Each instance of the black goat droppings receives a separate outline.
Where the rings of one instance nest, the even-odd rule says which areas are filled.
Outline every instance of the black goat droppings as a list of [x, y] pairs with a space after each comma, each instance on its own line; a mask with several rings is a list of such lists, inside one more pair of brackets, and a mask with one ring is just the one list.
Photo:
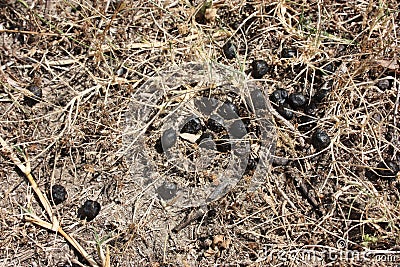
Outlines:
[[287, 103], [286, 103], [282, 105], [277, 108], [278, 113], [283, 117], [288, 120], [289, 120], [293, 119], [294, 115], [293, 111], [292, 111]]
[[163, 133], [161, 138], [161, 142], [163, 150], [167, 150], [175, 145], [176, 141], [177, 141], [177, 137], [176, 132], [174, 129], [170, 128]]
[[223, 52], [226, 58], [228, 59], [232, 59], [236, 57], [236, 48], [231, 42], [227, 42], [223, 47]]
[[316, 116], [318, 111], [315, 102], [312, 102], [310, 103], [304, 107], [304, 113], [307, 115], [316, 117], [314, 116]]
[[61, 185], [55, 184], [57, 185], [53, 185], [51, 188], [50, 200], [52, 200], [53, 201], [55, 205], [57, 205], [65, 201], [67, 196], [67, 193], [65, 187]]
[[383, 79], [385, 80], [379, 80], [376, 84], [376, 85], [379, 89], [383, 91], [388, 90], [392, 87], [393, 81], [388, 79]]
[[285, 103], [288, 97], [288, 92], [284, 89], [277, 89], [271, 93], [270, 97], [269, 97], [272, 102], [278, 105], [281, 105]]
[[32, 94], [29, 96], [24, 96], [24, 103], [29, 106], [31, 107], [38, 103], [39, 101], [42, 97], [42, 89], [39, 87], [35, 85], [31, 85], [26, 89]]
[[320, 129], [317, 129], [313, 134], [311, 140], [312, 144], [316, 150], [320, 151], [329, 146], [331, 140], [330, 139], [330, 138], [326, 132]]
[[289, 103], [292, 108], [296, 109], [302, 107], [306, 104], [307, 101], [304, 95], [300, 93], [293, 93], [289, 95]]
[[220, 133], [220, 132], [224, 131], [225, 128], [223, 123], [223, 119], [221, 117], [214, 115], [213, 115], [208, 119], [207, 124], [207, 128], [212, 131], [216, 133]]
[[251, 74], [254, 79], [261, 79], [265, 74], [269, 72], [270, 67], [268, 65], [266, 61], [262, 60], [254, 60], [252, 63], [252, 70]]
[[202, 128], [201, 122], [199, 118], [193, 118], [186, 122], [186, 123], [182, 128], [180, 132], [182, 133], [186, 133], [195, 134], [199, 132]]
[[86, 219], [88, 222], [94, 219], [99, 213], [101, 209], [101, 204], [96, 201], [90, 200], [86, 200], [84, 204], [78, 209], [78, 218], [83, 219], [81, 220]]

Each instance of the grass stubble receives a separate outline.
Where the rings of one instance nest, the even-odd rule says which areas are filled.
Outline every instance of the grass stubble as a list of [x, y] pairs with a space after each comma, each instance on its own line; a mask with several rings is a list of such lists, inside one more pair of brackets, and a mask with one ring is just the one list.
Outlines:
[[[0, 135], [2, 139], [1, 178], [1, 213], [0, 264], [6, 266], [81, 266], [85, 265], [116, 266], [213, 266], [218, 265], [275, 266], [283, 263], [277, 256], [278, 251], [293, 255], [298, 248], [317, 252], [338, 251], [337, 242], [342, 239], [350, 251], [360, 251], [364, 249], [397, 250], [399, 243], [399, 181], [376, 178], [376, 166], [383, 160], [400, 161], [399, 147], [399, 7], [397, 1], [325, 1], [307, 2], [285, 1], [216, 1], [210, 6], [197, 1], [142, 1], [128, 2], [49, 1], [45, 2], [7, 1], [0, 5], [1, 68], [0, 107]], [[300, 92], [311, 98], [326, 81], [329, 86], [328, 96], [318, 105], [313, 127], [305, 131], [299, 130], [301, 110], [295, 111], [297, 119], [287, 121], [275, 112], [277, 135], [276, 156], [290, 159], [286, 165], [275, 164], [263, 187], [250, 195], [241, 183], [223, 198], [209, 205], [208, 212], [177, 233], [171, 230], [194, 211], [164, 208], [159, 201], [149, 198], [130, 176], [128, 162], [123, 158], [125, 118], [131, 96], [146, 80], [169, 65], [193, 61], [215, 61], [246, 72], [254, 59], [265, 59], [273, 69], [258, 82], [269, 93], [278, 88], [284, 88], [291, 92]], [[394, 262], [370, 261], [331, 260], [325, 256], [307, 262], [297, 257], [286, 259], [286, 266], [310, 265], [386, 266]], [[95, 221], [85, 222], [77, 219], [76, 210], [87, 199], [98, 200], [103, 208]], [[68, 190], [68, 201], [52, 207], [44, 192], [53, 184], [63, 184]], [[317, 152], [310, 144], [310, 138], [317, 127], [329, 133], [332, 142], [325, 150]], [[38, 104], [28, 107], [23, 100], [29, 93], [25, 88], [34, 83], [43, 88], [43, 96]], [[230, 60], [224, 58], [221, 49], [229, 39], [238, 49], [237, 58]], [[281, 50], [293, 47], [299, 53], [293, 58], [281, 59]], [[334, 74], [325, 76], [319, 74], [322, 67], [331, 63], [335, 66]], [[384, 80], [390, 81], [390, 87], [377, 86]]]

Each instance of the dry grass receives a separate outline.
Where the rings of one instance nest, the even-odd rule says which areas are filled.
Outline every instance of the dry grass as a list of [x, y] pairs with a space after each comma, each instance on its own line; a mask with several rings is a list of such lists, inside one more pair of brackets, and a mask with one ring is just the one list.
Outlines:
[[[400, 74], [398, 59], [400, 43], [400, 7], [397, 1], [252, 1], [214, 1], [213, 6], [205, 9], [200, 1], [49, 1], [7, 1], [0, 3], [0, 137], [4, 140], [0, 164], [0, 219], [0, 266], [84, 266], [92, 264], [102, 266], [293, 266], [313, 264], [317, 266], [386, 266], [400, 263], [398, 253], [396, 261], [388, 262], [371, 259], [367, 261], [332, 260], [325, 256], [309, 262], [294, 257], [296, 249], [306, 249], [315, 252], [337, 251], [338, 241], [343, 242], [350, 251], [361, 251], [365, 248], [387, 251], [399, 249], [399, 215], [400, 181], [380, 179], [374, 173], [379, 162], [389, 159], [400, 164], [399, 114]], [[314, 128], [299, 130], [299, 118], [288, 122], [276, 115], [277, 144], [276, 156], [290, 159], [287, 164], [273, 166], [263, 186], [254, 192], [248, 193], [242, 183], [224, 197], [208, 205], [208, 211], [176, 234], [172, 230], [193, 210], [166, 208], [159, 201], [144, 194], [130, 174], [129, 162], [121, 153], [124, 148], [125, 115], [129, 108], [131, 98], [142, 84], [162, 69], [187, 62], [216, 61], [248, 74], [252, 59], [263, 59], [273, 66], [273, 71], [257, 83], [269, 94], [277, 87], [299, 92], [312, 97], [326, 81], [330, 89], [328, 96], [318, 105]], [[38, 197], [38, 190], [46, 194], [53, 184], [63, 184], [69, 193], [67, 201], [57, 206], [48, 207], [43, 197]], [[77, 219], [77, 210], [86, 199], [98, 200], [102, 206], [99, 216], [89, 223]], [[318, 153], [310, 144], [310, 137], [316, 128], [324, 129], [331, 138], [331, 146]], [[27, 88], [34, 83], [44, 90], [39, 103], [31, 107], [26, 104]], [[220, 50], [228, 39], [240, 49], [237, 59], [227, 60]], [[89, 253], [86, 257], [71, 247], [60, 232], [55, 221]], [[299, 54], [294, 58], [282, 60], [280, 53], [287, 47], [296, 47]], [[330, 63], [335, 63], [336, 72], [328, 77], [318, 74], [322, 67]], [[31, 172], [20, 173], [14, 165], [18, 156], [24, 166], [30, 165]], [[376, 85], [381, 80], [390, 80], [392, 86], [384, 91]], [[293, 256], [283, 260], [277, 256], [283, 254]], [[9, 157], [11, 149], [15, 154], [14, 161]], [[296, 111], [298, 118], [304, 112]], [[39, 224], [32, 223], [32, 216]]]

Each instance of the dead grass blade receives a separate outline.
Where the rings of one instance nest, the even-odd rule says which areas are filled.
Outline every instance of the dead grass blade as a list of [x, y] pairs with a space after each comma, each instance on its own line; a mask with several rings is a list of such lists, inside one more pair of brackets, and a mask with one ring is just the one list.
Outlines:
[[99, 266], [94, 260], [83, 248], [76, 240], [65, 232], [60, 226], [57, 217], [53, 214], [51, 206], [49, 201], [47, 197], [42, 193], [33, 177], [31, 173], [30, 163], [26, 155], [24, 155], [25, 161], [25, 166], [21, 161], [16, 155], [13, 150], [7, 142], [0, 136], [0, 143], [2, 147], [2, 151], [6, 156], [10, 158], [15, 165], [22, 171], [28, 180], [34, 191], [38, 197], [42, 206], [43, 206], [51, 221], [51, 223], [44, 221], [35, 215], [30, 213], [29, 216], [25, 217], [27, 221], [40, 226], [46, 229], [60, 233], [88, 262], [92, 266]]

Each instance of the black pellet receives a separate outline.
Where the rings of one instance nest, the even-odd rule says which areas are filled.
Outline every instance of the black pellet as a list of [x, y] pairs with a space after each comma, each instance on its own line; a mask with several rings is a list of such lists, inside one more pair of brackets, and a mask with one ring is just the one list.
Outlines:
[[304, 95], [300, 93], [293, 93], [289, 95], [289, 103], [291, 107], [295, 109], [303, 107], [306, 103], [307, 101]]
[[197, 134], [202, 128], [201, 122], [199, 118], [193, 118], [186, 122], [186, 123], [182, 128], [180, 132], [183, 133]]
[[38, 103], [42, 97], [42, 89], [39, 87], [35, 85], [30, 85], [27, 89], [31, 94], [28, 96], [24, 96], [24, 103], [27, 105], [31, 107]]
[[283, 117], [288, 120], [289, 120], [293, 119], [294, 115], [293, 111], [290, 109], [289, 105], [285, 103], [285, 104], [282, 105], [277, 108], [278, 113]]
[[285, 103], [288, 98], [288, 92], [284, 89], [278, 89], [274, 91], [273, 91], [269, 97], [272, 102], [278, 105], [281, 105]]
[[312, 136], [311, 140], [312, 144], [316, 150], [320, 151], [329, 146], [331, 140], [330, 139], [330, 138], [326, 132], [320, 129], [317, 129]]
[[161, 139], [161, 143], [163, 148], [163, 150], [167, 150], [175, 145], [176, 141], [177, 141], [177, 137], [176, 132], [173, 128], [166, 130], [162, 135]]
[[265, 74], [269, 72], [270, 68], [265, 60], [254, 60], [252, 63], [252, 70], [251, 74], [253, 78], [257, 79], [261, 79]]
[[54, 203], [56, 205], [57, 205], [65, 201], [67, 196], [67, 192], [64, 186], [60, 185], [54, 185], [51, 187], [51, 191], [50, 198]]
[[223, 47], [223, 52], [226, 58], [228, 59], [232, 59], [236, 57], [236, 48], [231, 42], [227, 42]]
[[84, 219], [89, 222], [90, 221], [94, 219], [99, 213], [101, 209], [101, 204], [96, 201], [90, 200], [86, 200], [84, 204], [78, 209], [78, 217], [83, 220]]

